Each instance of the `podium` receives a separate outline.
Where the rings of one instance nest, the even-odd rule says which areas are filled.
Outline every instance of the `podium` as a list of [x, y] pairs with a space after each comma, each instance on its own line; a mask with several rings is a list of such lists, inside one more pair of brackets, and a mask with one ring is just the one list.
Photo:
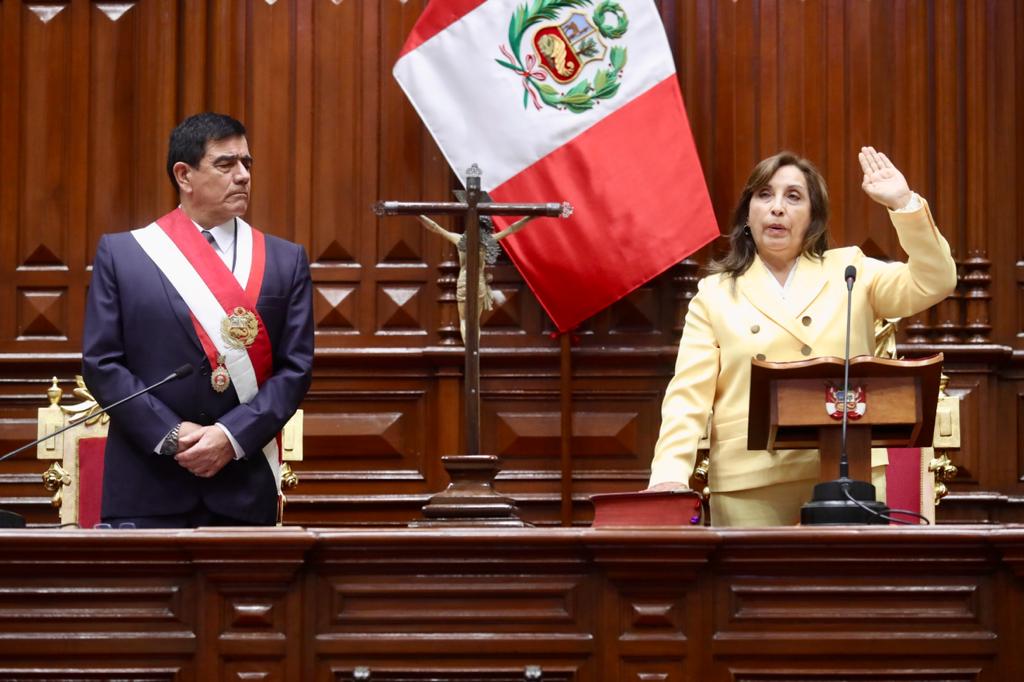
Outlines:
[[933, 436], [943, 354], [921, 359], [896, 360], [859, 356], [850, 359], [850, 396], [843, 396], [844, 361], [833, 356], [802, 361], [776, 363], [752, 359], [748, 438], [748, 450], [764, 450], [818, 448], [821, 454], [820, 480], [823, 484], [838, 478], [842, 441], [842, 401], [847, 400], [847, 452], [850, 480], [871, 482], [871, 447], [928, 447]]

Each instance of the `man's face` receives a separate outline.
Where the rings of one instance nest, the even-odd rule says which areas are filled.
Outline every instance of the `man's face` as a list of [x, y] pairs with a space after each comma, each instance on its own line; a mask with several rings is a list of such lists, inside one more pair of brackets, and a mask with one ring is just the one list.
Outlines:
[[183, 164], [178, 176], [182, 192], [183, 206], [189, 209], [192, 218], [205, 227], [212, 227], [244, 214], [248, 207], [251, 184], [250, 172], [252, 161], [245, 136], [237, 136], [207, 143], [204, 156], [195, 168]]

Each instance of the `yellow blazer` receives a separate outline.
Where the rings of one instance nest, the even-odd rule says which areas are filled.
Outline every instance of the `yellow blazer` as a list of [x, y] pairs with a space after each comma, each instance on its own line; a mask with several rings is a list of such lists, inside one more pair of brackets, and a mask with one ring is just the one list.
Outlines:
[[911, 316], [939, 302], [955, 289], [957, 272], [948, 245], [937, 228], [926, 203], [913, 212], [889, 212], [900, 243], [908, 256], [907, 263], [887, 263], [865, 256], [857, 246], [828, 250], [822, 260], [801, 256], [784, 298], [773, 276], [759, 258], [737, 279], [720, 273], [702, 279], [688, 309], [675, 369], [663, 403], [661, 428], [651, 467], [651, 485], [667, 481], [687, 481], [694, 467], [697, 445], [711, 416], [711, 490], [730, 491], [819, 477], [818, 450], [747, 451], [746, 447], [751, 357], [782, 362], [821, 356], [843, 356], [846, 324], [846, 286], [843, 276], [846, 267], [853, 264], [858, 271], [852, 298], [851, 356], [874, 354], [874, 319]]

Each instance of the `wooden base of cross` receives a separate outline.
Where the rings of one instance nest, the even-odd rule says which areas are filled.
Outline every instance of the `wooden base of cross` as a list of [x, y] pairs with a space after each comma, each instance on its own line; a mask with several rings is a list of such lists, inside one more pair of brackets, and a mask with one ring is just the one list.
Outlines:
[[528, 525], [518, 517], [516, 506], [513, 500], [496, 492], [493, 487], [493, 481], [500, 469], [500, 459], [493, 455], [475, 455], [471, 456], [443, 456], [442, 461], [451, 481], [445, 490], [434, 495], [422, 509], [425, 520], [410, 523], [410, 527], [430, 527], [460, 525], [495, 527], [523, 527]]
[[[412, 215], [464, 215], [466, 272], [465, 317], [465, 354], [464, 395], [466, 442], [466, 457], [444, 457], [452, 482], [446, 490], [433, 497], [423, 510], [430, 522], [478, 525], [478, 519], [497, 518], [498, 511], [519, 523], [511, 501], [495, 493], [491, 482], [498, 471], [498, 461], [496, 457], [481, 454], [480, 423], [480, 376], [479, 361], [480, 319], [479, 297], [482, 268], [480, 253], [481, 242], [480, 216], [542, 216], [568, 218], [573, 212], [569, 203], [515, 204], [481, 201], [487, 198], [481, 189], [481, 171], [475, 163], [466, 173], [465, 201], [455, 202], [413, 202], [379, 201], [373, 206], [377, 216]], [[492, 471], [485, 483], [482, 478], [486, 471]]]

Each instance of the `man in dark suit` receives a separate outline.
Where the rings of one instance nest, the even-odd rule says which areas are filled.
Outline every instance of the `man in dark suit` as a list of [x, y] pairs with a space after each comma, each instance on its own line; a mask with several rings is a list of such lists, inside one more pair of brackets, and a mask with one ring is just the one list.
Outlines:
[[184, 120], [171, 134], [166, 171], [179, 193], [180, 207], [144, 228], [100, 238], [89, 292], [84, 333], [83, 375], [100, 404], [109, 404], [161, 379], [186, 362], [198, 370], [113, 410], [105, 454], [101, 518], [114, 526], [129, 522], [139, 527], [193, 527], [201, 525], [270, 525], [276, 521], [280, 488], [280, 459], [277, 435], [299, 405], [309, 387], [313, 353], [311, 279], [303, 247], [259, 232], [240, 219], [249, 205], [252, 160], [242, 124], [229, 116], [204, 112]]

